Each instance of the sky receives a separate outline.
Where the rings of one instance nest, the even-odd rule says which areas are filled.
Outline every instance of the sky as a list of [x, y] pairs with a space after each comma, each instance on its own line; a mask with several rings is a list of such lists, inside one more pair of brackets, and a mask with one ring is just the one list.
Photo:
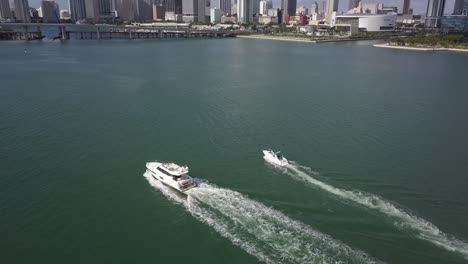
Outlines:
[[[415, 14], [425, 14], [428, 0], [411, 0], [411, 6], [413, 9]], [[401, 11], [403, 3], [403, 0], [362, 0], [363, 3], [382, 3], [386, 6], [397, 6]], [[320, 9], [323, 1], [324, 0], [298, 0], [297, 6], [304, 6], [310, 9], [312, 3], [316, 1], [319, 5]], [[445, 12], [450, 14], [453, 10], [454, 0], [446, 0]], [[339, 5], [339, 11], [345, 12], [348, 6], [349, 0], [340, 0]], [[68, 9], [68, 0], [56, 0], [60, 7], [60, 9]], [[41, 0], [29, 0], [30, 6], [36, 8], [40, 7]], [[279, 7], [280, 0], [273, 0], [274, 7]], [[9, 1], [12, 2], [12, 0]]]

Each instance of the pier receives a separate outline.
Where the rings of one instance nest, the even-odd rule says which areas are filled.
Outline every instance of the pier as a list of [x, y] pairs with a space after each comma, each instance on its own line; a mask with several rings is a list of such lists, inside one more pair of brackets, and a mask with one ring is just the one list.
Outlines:
[[144, 26], [122, 25], [101, 25], [79, 24], [64, 24], [42, 23], [0, 23], [0, 39], [21, 40], [34, 40], [44, 38], [45, 34], [48, 30], [54, 30], [59, 33], [53, 38], [58, 39], [94, 39], [98, 40], [103, 39], [122, 39], [177, 38], [214, 38], [233, 37], [239, 34], [239, 31], [227, 30], [207, 30], [193, 29], [186, 25], [180, 26]]

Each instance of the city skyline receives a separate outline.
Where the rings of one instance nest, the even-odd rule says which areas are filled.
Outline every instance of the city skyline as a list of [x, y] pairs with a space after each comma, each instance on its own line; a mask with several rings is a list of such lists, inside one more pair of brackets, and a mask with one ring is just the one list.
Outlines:
[[[424, 1], [411, 1], [411, 7], [415, 14], [425, 14], [427, 7], [428, 1], [422, 0]], [[369, 3], [384, 3], [385, 6], [395, 6], [399, 7], [399, 10], [403, 8], [403, 0], [368, 0], [362, 2]], [[446, 0], [445, 14], [452, 14], [454, 6], [456, 0]], [[348, 10], [349, 0], [340, 0], [338, 8], [339, 12], [344, 12]], [[297, 0], [297, 6], [305, 6], [310, 8], [315, 1], [316, 0]], [[56, 0], [56, 1], [62, 9], [69, 9], [69, 0]], [[29, 7], [37, 8], [41, 6], [41, 0], [29, 0]], [[279, 8], [281, 4], [281, 0], [273, 0], [273, 8]], [[320, 9], [322, 4], [322, 1], [316, 1], [319, 5]], [[13, 9], [13, 4], [11, 0], [10, 5]]]
[[[402, 13], [404, 9], [404, 4], [408, 0], [368, 0], [362, 2], [367, 3], [384, 3], [385, 6], [396, 6], [399, 13]], [[411, 1], [411, 8], [414, 14], [426, 15], [428, 4], [430, 0], [426, 1]], [[3, 0], [2, 3], [8, 2], [13, 12], [15, 9], [15, 4], [23, 3], [29, 4], [29, 7], [36, 8], [41, 7], [34, 4], [41, 0]], [[453, 14], [455, 5], [457, 0], [445, 0], [444, 14], [448, 15]], [[78, 0], [55, 0], [56, 3], [60, 6], [62, 10], [70, 10], [69, 5]], [[338, 13], [342, 13], [347, 11], [351, 0], [340, 0], [338, 7]], [[144, 14], [146, 10], [142, 10], [146, 1], [153, 1], [151, 0], [137, 0], [139, 3], [139, 10], [136, 10], [136, 15], [140, 17], [142, 15], [146, 17]], [[298, 0], [296, 6], [303, 6], [310, 8], [314, 2], [314, 0]], [[281, 8], [281, 0], [272, 0], [273, 8]], [[219, 7], [220, 2], [213, 1], [211, 7]], [[99, 0], [98, 3], [103, 2], [111, 2], [111, 0]], [[252, 15], [255, 8], [251, 6], [250, 11]], [[250, 0], [250, 5], [258, 1]], [[115, 6], [117, 7], [117, 3], [123, 0], [115, 0], [116, 2]], [[326, 3], [326, 1], [320, 1], [321, 4]], [[113, 9], [114, 4], [110, 4], [111, 8]], [[145, 20], [153, 18], [149, 16]], [[152, 13], [150, 8], [148, 13]], [[90, 13], [88, 9], [85, 13]], [[81, 0], [85, 2], [90, 0]], [[65, 1], [65, 5], [61, 3]], [[123, 12], [129, 11], [128, 9]]]

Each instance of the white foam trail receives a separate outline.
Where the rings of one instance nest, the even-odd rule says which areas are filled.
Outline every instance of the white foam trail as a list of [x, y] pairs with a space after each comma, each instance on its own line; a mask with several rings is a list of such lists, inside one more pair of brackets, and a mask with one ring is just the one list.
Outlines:
[[318, 180], [314, 176], [318, 174], [307, 167], [301, 166], [295, 163], [291, 163], [287, 168], [287, 174], [294, 178], [305, 182], [315, 186], [335, 195], [343, 199], [351, 201], [368, 208], [376, 210], [395, 219], [395, 225], [401, 229], [411, 230], [417, 233], [418, 237], [434, 244], [447, 250], [461, 254], [464, 258], [468, 259], [468, 244], [454, 237], [443, 232], [433, 224], [428, 221], [404, 211], [388, 201], [376, 195], [367, 193], [360, 191], [353, 191], [341, 189]]
[[266, 206], [232, 190], [216, 187], [207, 183], [200, 183], [198, 187], [187, 191], [187, 200], [151, 177], [150, 173], [144, 174], [152, 186], [158, 189], [172, 201], [182, 205], [197, 219], [215, 229], [218, 233], [260, 260], [267, 263], [376, 263], [362, 251], [354, 250], [341, 242], [337, 241], [326, 235], [321, 233], [298, 221], [292, 220], [280, 212]]

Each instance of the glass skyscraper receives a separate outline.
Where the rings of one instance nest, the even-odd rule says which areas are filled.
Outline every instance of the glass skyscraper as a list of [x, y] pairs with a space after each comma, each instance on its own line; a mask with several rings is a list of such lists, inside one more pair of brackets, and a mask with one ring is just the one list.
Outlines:
[[443, 31], [450, 32], [468, 32], [468, 0], [463, 0], [461, 1], [456, 1], [455, 3], [453, 15], [443, 16], [441, 19], [441, 27]]

